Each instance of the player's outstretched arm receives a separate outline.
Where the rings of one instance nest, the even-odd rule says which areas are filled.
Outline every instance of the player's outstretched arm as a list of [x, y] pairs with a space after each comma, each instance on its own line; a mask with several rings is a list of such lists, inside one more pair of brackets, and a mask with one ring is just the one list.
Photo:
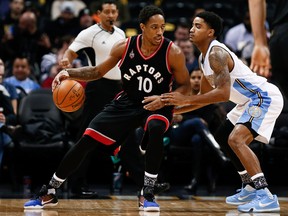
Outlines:
[[[196, 95], [184, 96], [180, 94], [175, 92], [163, 94], [161, 97], [161, 99], [165, 104], [181, 106], [191, 105], [195, 105], [199, 108], [209, 104], [221, 102], [228, 101], [230, 96], [230, 86], [231, 80], [230, 82], [229, 63], [232, 67], [233, 62], [229, 54], [223, 49], [219, 47], [213, 47], [209, 54], [209, 58], [210, 66], [214, 72], [213, 81], [213, 89], [208, 82], [204, 82], [203, 77], [201, 80], [201, 89], [207, 89], [205, 90], [211, 89], [210, 91]], [[203, 85], [208, 85], [210, 86], [203, 87]]]

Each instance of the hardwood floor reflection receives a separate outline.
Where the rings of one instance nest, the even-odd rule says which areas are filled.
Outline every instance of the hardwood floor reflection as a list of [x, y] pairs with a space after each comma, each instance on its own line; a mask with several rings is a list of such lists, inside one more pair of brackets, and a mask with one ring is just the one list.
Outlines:
[[240, 216], [284, 216], [284, 215], [288, 216], [288, 199], [284, 198], [280, 199], [281, 212], [277, 213], [262, 213], [255, 214], [239, 213], [236, 206], [227, 205], [224, 200], [224, 197], [196, 197], [192, 200], [181, 200], [176, 198], [168, 199], [162, 198], [157, 200], [161, 207], [161, 212], [157, 212], [147, 213], [142, 211], [138, 211], [136, 199], [117, 198], [113, 199], [82, 200], [68, 199], [60, 199], [57, 207], [49, 208], [42, 210], [23, 210], [23, 203], [28, 200], [22, 199], [0, 199], [0, 215], [7, 216], [111, 216], [115, 215], [120, 216], [185, 216], [193, 215], [200, 216]]

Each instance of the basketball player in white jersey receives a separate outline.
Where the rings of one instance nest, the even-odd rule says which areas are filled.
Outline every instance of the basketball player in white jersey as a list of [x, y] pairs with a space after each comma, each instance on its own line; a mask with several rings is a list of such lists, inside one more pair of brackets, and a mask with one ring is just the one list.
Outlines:
[[[272, 212], [279, 211], [280, 207], [276, 195], [272, 195], [268, 189], [268, 185], [260, 166], [260, 163], [257, 157], [249, 147], [249, 145], [254, 139], [263, 143], [268, 143], [272, 133], [275, 122], [282, 110], [283, 106], [283, 98], [278, 88], [274, 85], [267, 82], [266, 78], [259, 76], [251, 70], [232, 52], [223, 44], [216, 40], [222, 30], [222, 19], [217, 15], [212, 12], [207, 12], [198, 13], [193, 22], [190, 32], [190, 39], [197, 47], [201, 52], [199, 59], [199, 64], [204, 75], [201, 81], [201, 93], [198, 95], [185, 96], [175, 92], [162, 95], [162, 101], [167, 105], [179, 105], [176, 109], [176, 113], [181, 113], [193, 110], [209, 104], [228, 101], [233, 101], [236, 105], [227, 115], [228, 119], [220, 131], [221, 136], [217, 140], [222, 149], [226, 151], [237, 170], [243, 182], [243, 186], [239, 193], [226, 198], [226, 203], [235, 205], [239, 205], [238, 210], [242, 212]], [[151, 100], [146, 97], [145, 102]], [[151, 109], [147, 104], [146, 109]], [[228, 139], [229, 146], [226, 144]]]

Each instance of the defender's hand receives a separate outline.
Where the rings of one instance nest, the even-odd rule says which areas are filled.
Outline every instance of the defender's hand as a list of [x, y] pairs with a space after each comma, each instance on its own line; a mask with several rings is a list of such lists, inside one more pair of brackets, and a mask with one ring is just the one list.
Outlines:
[[187, 97], [178, 92], [172, 92], [170, 93], [166, 93], [161, 95], [161, 101], [166, 105], [164, 106], [176, 105], [180, 106], [189, 104], [187, 102]]
[[143, 101], [141, 102], [145, 104], [143, 108], [150, 111], [153, 111], [163, 108], [165, 105], [161, 100], [160, 96], [156, 95], [152, 95], [154, 96], [145, 97]]

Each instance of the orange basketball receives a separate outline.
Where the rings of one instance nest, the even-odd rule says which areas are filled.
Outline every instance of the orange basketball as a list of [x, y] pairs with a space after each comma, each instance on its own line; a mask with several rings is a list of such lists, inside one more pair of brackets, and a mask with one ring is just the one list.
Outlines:
[[80, 83], [74, 80], [68, 79], [61, 81], [61, 83], [54, 89], [53, 94], [53, 100], [56, 106], [61, 110], [65, 112], [72, 112], [76, 111], [81, 108], [84, 102], [85, 98], [85, 96], [84, 89]]

